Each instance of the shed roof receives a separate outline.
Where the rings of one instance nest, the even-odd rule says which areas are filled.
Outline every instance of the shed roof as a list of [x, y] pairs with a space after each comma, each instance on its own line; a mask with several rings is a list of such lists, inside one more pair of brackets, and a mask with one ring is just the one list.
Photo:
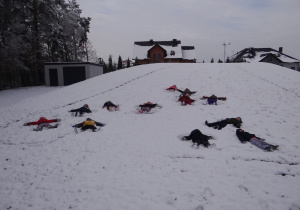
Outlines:
[[86, 65], [86, 64], [99, 66], [103, 66], [103, 64], [99, 64], [88, 62], [44, 62], [44, 65]]

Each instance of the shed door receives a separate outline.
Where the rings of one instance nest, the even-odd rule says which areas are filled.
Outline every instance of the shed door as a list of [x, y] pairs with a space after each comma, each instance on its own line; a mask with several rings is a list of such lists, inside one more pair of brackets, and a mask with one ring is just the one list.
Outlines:
[[78, 67], [63, 67], [64, 85], [70, 85], [78, 82], [83, 81], [86, 79], [85, 68], [84, 66]]
[[49, 69], [49, 75], [50, 79], [49, 77], [50, 81], [50, 86], [58, 86], [58, 76], [57, 69]]

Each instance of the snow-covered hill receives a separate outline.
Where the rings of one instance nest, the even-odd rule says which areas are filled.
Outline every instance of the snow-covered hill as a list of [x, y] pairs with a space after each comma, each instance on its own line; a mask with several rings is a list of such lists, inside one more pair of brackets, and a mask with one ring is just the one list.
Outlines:
[[[300, 73], [280, 66], [263, 63], [252, 64], [154, 64], [135, 67], [99, 76], [89, 80], [43, 94], [0, 109], [0, 209], [29, 209], [34, 210], [49, 209], [112, 209], [132, 210], [149, 209], [169, 210], [180, 209], [184, 210], [219, 209], [227, 210], [238, 209], [279, 209], [300, 210], [300, 155], [299, 151], [300, 101]], [[242, 145], [235, 135], [236, 128], [230, 125], [221, 130], [215, 130], [204, 125], [205, 120], [211, 122], [230, 117], [242, 117], [244, 130], [265, 138], [267, 142], [280, 146], [278, 151], [266, 152], [248, 143]], [[178, 140], [177, 135], [186, 134], [198, 127], [204, 134], [213, 135], [216, 140], [209, 140], [217, 146], [215, 148], [192, 147], [192, 142]], [[25, 122], [38, 120], [40, 116], [62, 119], [58, 128], [36, 132], [32, 131], [32, 127], [22, 126]], [[187, 88], [198, 92], [191, 97], [197, 101], [191, 106], [181, 106], [177, 100], [180, 92], [168, 92], [164, 89], [176, 84], [179, 89]], [[107, 125], [98, 132], [80, 132], [76, 135], [71, 125], [84, 121], [88, 117]], [[160, 104], [164, 107], [153, 114], [137, 114], [136, 106], [148, 101]], [[221, 102], [216, 106], [203, 105], [202, 95], [227, 96], [227, 101]], [[68, 111], [80, 107], [87, 102], [93, 112], [82, 117], [72, 117]], [[103, 103], [109, 100], [120, 105], [120, 111], [110, 112], [102, 108]]]

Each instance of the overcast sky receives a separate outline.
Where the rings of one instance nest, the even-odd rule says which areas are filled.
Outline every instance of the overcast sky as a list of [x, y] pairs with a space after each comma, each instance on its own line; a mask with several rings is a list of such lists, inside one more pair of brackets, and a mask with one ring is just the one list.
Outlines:
[[181, 41], [182, 46], [195, 46], [197, 58], [197, 62], [210, 62], [211, 58], [224, 60], [224, 40], [226, 44], [226, 57], [232, 55], [238, 51], [248, 47], [268, 47], [278, 50], [279, 47], [283, 47], [283, 53], [291, 56], [300, 59], [300, 0], [76, 0], [82, 10], [82, 17], [92, 17], [89, 38], [97, 52], [98, 57], [102, 57], [107, 63], [109, 55], [112, 55], [113, 61], [117, 61], [119, 54], [123, 60], [128, 58], [132, 59], [133, 49], [135, 41], [147, 41], [152, 38], [155, 41], [167, 41], [175, 38]]

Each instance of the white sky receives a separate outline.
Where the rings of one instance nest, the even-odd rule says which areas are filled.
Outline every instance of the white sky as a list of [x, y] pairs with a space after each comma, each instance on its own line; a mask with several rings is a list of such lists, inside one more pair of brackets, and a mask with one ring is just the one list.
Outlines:
[[187, 0], [149, 0], [145, 1], [135, 0], [76, 0], [83, 11], [82, 16], [92, 18], [91, 27], [89, 37], [97, 51], [98, 56], [103, 58], [106, 62], [111, 54], [115, 62], [120, 54], [123, 59], [132, 58], [133, 48], [135, 41], [147, 41], [152, 38], [155, 41], [167, 41], [175, 38], [181, 40], [183, 46], [195, 46], [198, 62], [210, 62], [212, 56], [215, 61], [224, 59], [224, 41], [231, 44], [226, 46], [226, 57], [231, 55], [236, 52], [248, 47], [270, 47], [277, 50], [279, 47], [283, 47], [283, 52], [300, 60], [300, 20], [300, 0], [294, 0]]

